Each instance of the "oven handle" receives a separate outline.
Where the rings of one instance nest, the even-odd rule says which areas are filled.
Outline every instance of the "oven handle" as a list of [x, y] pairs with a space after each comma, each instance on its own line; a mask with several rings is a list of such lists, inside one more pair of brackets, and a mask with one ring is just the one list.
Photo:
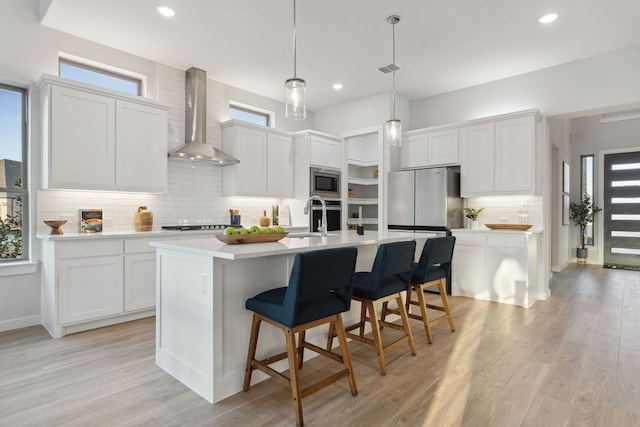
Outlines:
[[[337, 206], [330, 206], [326, 207], [327, 212], [328, 211], [337, 211], [341, 210], [341, 207]], [[321, 211], [322, 209], [321, 205], [317, 207], [315, 206], [310, 209], [313, 211]]]

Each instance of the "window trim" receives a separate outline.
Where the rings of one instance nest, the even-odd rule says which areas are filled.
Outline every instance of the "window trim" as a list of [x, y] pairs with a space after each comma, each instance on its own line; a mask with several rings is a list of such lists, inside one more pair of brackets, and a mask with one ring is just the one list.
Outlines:
[[[584, 182], [585, 174], [584, 168], [585, 166], [585, 159], [591, 158], [591, 182], [592, 194], [589, 194], [593, 203], [595, 203], [595, 186], [596, 182], [595, 175], [595, 154], [585, 154], [580, 156], [580, 200], [582, 200], [586, 194], [585, 189], [585, 180]], [[594, 223], [592, 224], [591, 235], [591, 244], [588, 240], [585, 235], [585, 246], [595, 246], [596, 232]], [[585, 233], [586, 235], [587, 230], [585, 227]]]
[[251, 113], [267, 117], [267, 127], [271, 127], [271, 128], [275, 127], [275, 112], [264, 109], [247, 104], [242, 103], [234, 101], [229, 101], [229, 109], [233, 108], [238, 110], [242, 110]]
[[138, 83], [138, 96], [145, 97], [147, 90], [147, 77], [144, 75], [95, 61], [62, 52], [59, 52], [58, 59], [58, 75], [60, 75], [60, 64], [64, 63], [88, 70]]
[[29, 92], [28, 88], [14, 84], [0, 82], [0, 89], [17, 92], [21, 94], [22, 129], [21, 173], [22, 187], [18, 189], [14, 188], [2, 188], [3, 192], [10, 193], [20, 193], [22, 196], [22, 258], [0, 258], [0, 267], [13, 266], [20, 264], [29, 264], [31, 261], [31, 253], [30, 202], [29, 161], [29, 142], [28, 133], [29, 111]]

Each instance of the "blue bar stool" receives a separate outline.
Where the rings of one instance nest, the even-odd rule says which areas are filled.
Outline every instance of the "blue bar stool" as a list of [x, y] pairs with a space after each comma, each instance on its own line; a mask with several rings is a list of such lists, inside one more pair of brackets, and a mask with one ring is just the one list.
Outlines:
[[[358, 395], [346, 339], [341, 313], [350, 309], [357, 248], [350, 247], [315, 251], [296, 254], [288, 286], [265, 291], [246, 301], [246, 308], [254, 312], [253, 316], [243, 390], [249, 391], [252, 373], [255, 369], [259, 369], [291, 389], [297, 426], [303, 426], [302, 402], [303, 398], [347, 376], [352, 395]], [[303, 389], [301, 387], [299, 371], [302, 367], [305, 348], [343, 364], [343, 370]], [[285, 336], [287, 351], [261, 360], [255, 360], [260, 325], [262, 320], [281, 329]], [[331, 331], [335, 331], [339, 340], [341, 355], [314, 345], [305, 341], [305, 330], [328, 323]], [[269, 365], [285, 358], [289, 360], [289, 378], [269, 367]], [[296, 344], [296, 332], [299, 336]]]
[[[402, 293], [409, 287], [415, 252], [415, 241], [408, 241], [383, 244], [379, 246], [377, 252], [371, 272], [359, 272], [355, 274], [353, 295], [353, 299], [361, 302], [360, 321], [353, 325], [346, 327], [347, 337], [375, 346], [380, 370], [381, 375], [386, 375], [385, 353], [407, 342], [412, 355], [416, 355], [415, 346], [406, 310], [402, 298]], [[376, 310], [376, 305], [385, 304], [392, 300], [396, 301], [401, 319], [402, 325], [387, 322], [379, 319]], [[404, 336], [383, 347], [381, 332], [382, 326], [404, 331]], [[363, 336], [366, 322], [371, 324], [373, 339]], [[329, 333], [327, 348], [331, 348], [334, 333]], [[359, 330], [357, 334], [351, 333], [355, 328]]]
[[[425, 244], [419, 262], [415, 265], [412, 273], [411, 284], [407, 291], [406, 308], [409, 317], [423, 321], [425, 332], [430, 345], [432, 342], [431, 327], [448, 319], [451, 332], [455, 332], [455, 325], [449, 307], [444, 280], [450, 280], [452, 258], [456, 239], [454, 236], [429, 239]], [[441, 306], [427, 303], [424, 294], [431, 291], [426, 289], [436, 285], [442, 302]], [[433, 320], [429, 320], [427, 314], [427, 308], [446, 313]], [[419, 305], [421, 315], [412, 314], [410, 309], [411, 305]], [[412, 290], [417, 294], [417, 301], [412, 299]]]

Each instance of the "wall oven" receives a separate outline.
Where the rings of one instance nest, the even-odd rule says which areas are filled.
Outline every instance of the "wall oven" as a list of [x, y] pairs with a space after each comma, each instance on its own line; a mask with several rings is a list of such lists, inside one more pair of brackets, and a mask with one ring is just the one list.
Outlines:
[[329, 198], [340, 199], [341, 177], [340, 171], [321, 168], [310, 168], [310, 194], [319, 196], [323, 198]]
[[[327, 231], [341, 230], [341, 202], [337, 200], [325, 200], [327, 212]], [[321, 203], [317, 200], [312, 200], [312, 204], [309, 216], [310, 223], [309, 228], [311, 232], [317, 232], [322, 218], [322, 208]]]

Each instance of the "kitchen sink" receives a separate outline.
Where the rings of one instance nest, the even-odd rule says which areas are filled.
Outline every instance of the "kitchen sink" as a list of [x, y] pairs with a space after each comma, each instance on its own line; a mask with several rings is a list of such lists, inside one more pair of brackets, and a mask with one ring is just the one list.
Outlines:
[[[301, 233], [290, 233], [285, 237], [290, 238], [296, 238], [315, 237], [322, 237], [322, 234], [319, 232], [303, 232]], [[340, 235], [337, 233], [328, 233], [327, 236], [335, 236]]]

